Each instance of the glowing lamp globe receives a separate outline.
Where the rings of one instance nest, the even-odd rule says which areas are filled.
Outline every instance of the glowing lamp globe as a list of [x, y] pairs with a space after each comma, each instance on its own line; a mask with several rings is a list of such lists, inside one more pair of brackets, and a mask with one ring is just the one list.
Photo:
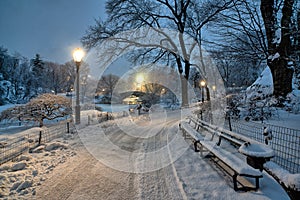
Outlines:
[[84, 55], [84, 51], [82, 49], [78, 48], [76, 48], [73, 52], [73, 58], [75, 62], [79, 62], [80, 63], [81, 62]]
[[206, 84], [206, 82], [205, 81], [201, 81], [200, 84], [203, 88]]

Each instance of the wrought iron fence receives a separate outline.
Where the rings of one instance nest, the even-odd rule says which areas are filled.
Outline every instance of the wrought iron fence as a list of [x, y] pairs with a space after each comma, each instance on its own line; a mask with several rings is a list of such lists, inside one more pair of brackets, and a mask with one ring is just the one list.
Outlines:
[[123, 111], [124, 112], [113, 112], [115, 113], [107, 112], [103, 112], [97, 115], [88, 115], [87, 118], [87, 125], [96, 124], [106, 121], [120, 118], [125, 117], [129, 115], [127, 112]]
[[272, 147], [275, 152], [275, 157], [271, 160], [276, 163], [291, 173], [300, 173], [300, 130], [293, 129], [285, 127], [278, 126], [265, 123], [260, 123], [251, 121], [235, 120], [227, 120], [226, 127], [237, 133], [241, 134], [260, 142], [265, 143], [265, 139], [263, 133], [264, 127], [266, 127], [272, 131], [272, 140], [270, 140], [268, 145]]
[[[49, 127], [37, 132], [33, 134], [28, 134], [20, 136], [10, 139], [0, 141], [0, 165], [11, 160], [12, 160], [30, 149], [34, 148], [40, 144], [48, 142], [56, 138], [60, 137], [64, 134], [68, 132], [72, 133], [76, 130], [75, 125], [71, 122], [63, 121], [58, 124], [49, 126]], [[91, 115], [87, 116], [87, 125], [96, 124], [106, 121], [127, 116], [129, 114], [125, 112], [115, 113], [104, 112], [99, 115]]]
[[76, 127], [72, 126], [71, 128], [69, 122], [61, 122], [61, 123], [48, 127], [50, 128], [41, 129], [40, 131], [36, 131], [36, 133], [26, 134], [10, 139], [0, 141], [0, 164], [2, 164], [11, 160], [12, 160], [30, 149], [31, 149], [39, 145], [39, 144], [48, 142], [63, 135], [64, 134], [69, 131], [70, 133], [70, 128], [73, 129]]

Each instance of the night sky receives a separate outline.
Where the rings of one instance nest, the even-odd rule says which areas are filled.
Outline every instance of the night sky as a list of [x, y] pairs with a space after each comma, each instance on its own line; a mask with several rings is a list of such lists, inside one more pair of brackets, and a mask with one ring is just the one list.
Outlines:
[[[80, 39], [84, 34], [89, 26], [95, 24], [93, 19], [98, 19], [100, 16], [103, 20], [105, 16], [105, 0], [0, 0], [0, 46], [8, 49], [10, 54], [14, 54], [16, 52], [30, 59], [34, 58], [38, 52], [43, 60], [61, 63], [62, 64], [68, 61], [72, 60], [72, 50], [76, 47], [81, 47]], [[93, 56], [88, 54], [84, 60], [90, 65], [95, 65]]]

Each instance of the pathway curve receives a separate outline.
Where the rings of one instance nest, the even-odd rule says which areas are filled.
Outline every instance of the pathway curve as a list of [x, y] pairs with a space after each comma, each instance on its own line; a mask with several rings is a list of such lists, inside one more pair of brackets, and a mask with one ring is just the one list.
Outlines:
[[[54, 169], [50, 178], [46, 180], [41, 187], [37, 189], [36, 199], [69, 199], [67, 200], [76, 199], [133, 199], [185, 199], [185, 195], [178, 180], [174, 166], [170, 165], [161, 169], [152, 172], [142, 173], [131, 173], [118, 171], [104, 165], [93, 157], [85, 148], [78, 138], [75, 147], [77, 154], [67, 162]], [[120, 147], [129, 151], [158, 151], [167, 141], [167, 132], [170, 127], [179, 125], [175, 119], [163, 123], [160, 129], [155, 128], [158, 130], [154, 137], [146, 138], [138, 138], [126, 135], [121, 130], [117, 128], [111, 131], [110, 137], [112, 142], [118, 144]], [[161, 162], [160, 159], [164, 159], [158, 157], [156, 162]], [[133, 162], [133, 166], [137, 166]]]

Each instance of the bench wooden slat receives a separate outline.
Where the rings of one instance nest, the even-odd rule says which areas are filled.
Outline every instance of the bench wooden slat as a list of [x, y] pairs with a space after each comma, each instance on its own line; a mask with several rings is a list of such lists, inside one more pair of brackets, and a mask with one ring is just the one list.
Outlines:
[[181, 123], [181, 128], [185, 130], [193, 139], [200, 141], [200, 140], [204, 140], [204, 137], [200, 135], [197, 131], [190, 126], [191, 125], [184, 121], [182, 122]]
[[241, 175], [258, 176], [258, 177], [263, 175], [262, 174], [258, 169], [255, 169], [247, 164], [247, 163], [238, 157], [231, 153], [223, 149], [218, 146], [213, 142], [209, 141], [200, 141], [201, 146], [202, 145], [216, 156], [221, 160], [227, 164], [235, 171], [239, 174]]

